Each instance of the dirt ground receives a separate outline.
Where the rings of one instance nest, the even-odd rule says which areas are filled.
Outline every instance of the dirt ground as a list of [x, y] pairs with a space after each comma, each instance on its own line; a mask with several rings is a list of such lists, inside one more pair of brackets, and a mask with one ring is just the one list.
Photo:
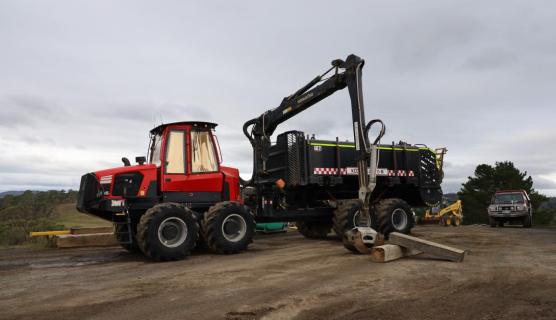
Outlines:
[[198, 253], [182, 261], [166, 263], [154, 263], [116, 248], [48, 250], [16, 249], [0, 249], [0, 318], [7, 319], [321, 319], [556, 319], [556, 229], [491, 228], [484, 226], [447, 227], [426, 226], [415, 228], [413, 234], [469, 251], [463, 263], [444, 262], [421, 257], [407, 258], [385, 264], [372, 263], [367, 256], [358, 256], [348, 253], [339, 242], [331, 240], [309, 240], [294, 232], [257, 237], [249, 252], [226, 256]]

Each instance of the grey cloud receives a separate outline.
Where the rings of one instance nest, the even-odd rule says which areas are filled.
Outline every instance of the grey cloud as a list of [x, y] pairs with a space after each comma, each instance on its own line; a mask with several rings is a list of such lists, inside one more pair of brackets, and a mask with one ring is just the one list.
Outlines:
[[[550, 183], [556, 169], [556, 151], [546, 147], [553, 144], [554, 90], [556, 35], [555, 4], [550, 0], [533, 4], [527, 1], [466, 1], [405, 3], [362, 1], [339, 7], [333, 1], [293, 2], [172, 2], [163, 6], [143, 1], [122, 1], [115, 3], [62, 1], [54, 3], [9, 1], [0, 3], [0, 38], [3, 44], [0, 61], [0, 146], [11, 151], [0, 154], [0, 172], [18, 171], [2, 178], [0, 188], [48, 186], [50, 180], [65, 186], [77, 182], [82, 172], [119, 165], [121, 156], [131, 157], [146, 153], [148, 130], [158, 123], [188, 120], [205, 120], [219, 123], [217, 131], [226, 163], [250, 174], [251, 149], [240, 128], [244, 122], [279, 104], [282, 98], [293, 92], [326, 68], [331, 60], [354, 52], [365, 58], [364, 90], [367, 119], [382, 118], [388, 127], [385, 142], [402, 140], [449, 148], [444, 189], [456, 192], [478, 163], [513, 160], [520, 169], [529, 171], [539, 186], [556, 195]], [[280, 126], [276, 133], [296, 129], [328, 139], [352, 139], [348, 94], [342, 91]], [[37, 167], [37, 153], [45, 157]], [[42, 180], [25, 173], [26, 167]], [[20, 157], [14, 162], [13, 153]]]
[[0, 91], [0, 125], [8, 127], [23, 126], [27, 126], [34, 125], [42, 121], [54, 121], [57, 117], [66, 113], [65, 108], [41, 97], [41, 96], [29, 94], [14, 94], [2, 95]]
[[518, 58], [514, 53], [498, 48], [492, 48], [483, 51], [479, 54], [470, 57], [466, 59], [464, 63], [464, 67], [480, 70], [499, 68], [506, 67], [511, 64], [516, 62]]

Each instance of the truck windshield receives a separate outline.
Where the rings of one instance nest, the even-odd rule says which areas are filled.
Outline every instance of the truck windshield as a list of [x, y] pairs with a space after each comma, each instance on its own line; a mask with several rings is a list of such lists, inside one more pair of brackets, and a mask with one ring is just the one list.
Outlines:
[[496, 194], [494, 197], [494, 204], [499, 204], [518, 203], [522, 203], [524, 202], [524, 198], [522, 194], [518, 193], [509, 193], [507, 194]]
[[155, 164], [156, 166], [160, 166], [161, 162], [160, 158], [161, 142], [162, 138], [161, 134], [156, 134], [151, 137], [151, 140], [149, 148], [149, 164]]

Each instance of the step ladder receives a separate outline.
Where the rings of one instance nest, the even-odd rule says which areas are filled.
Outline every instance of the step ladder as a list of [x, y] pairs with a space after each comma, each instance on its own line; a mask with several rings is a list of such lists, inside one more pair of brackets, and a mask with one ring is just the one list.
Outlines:
[[129, 245], [133, 244], [133, 238], [132, 234], [133, 234], [131, 219], [129, 213], [125, 210], [120, 213], [115, 213], [112, 218], [114, 226], [114, 233], [119, 243]]

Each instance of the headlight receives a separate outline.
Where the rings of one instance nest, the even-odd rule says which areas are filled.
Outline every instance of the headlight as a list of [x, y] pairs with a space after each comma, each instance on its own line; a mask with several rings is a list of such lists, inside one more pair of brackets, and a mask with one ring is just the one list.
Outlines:
[[519, 211], [524, 210], [524, 207], [522, 206], [516, 206], [516, 210]]

